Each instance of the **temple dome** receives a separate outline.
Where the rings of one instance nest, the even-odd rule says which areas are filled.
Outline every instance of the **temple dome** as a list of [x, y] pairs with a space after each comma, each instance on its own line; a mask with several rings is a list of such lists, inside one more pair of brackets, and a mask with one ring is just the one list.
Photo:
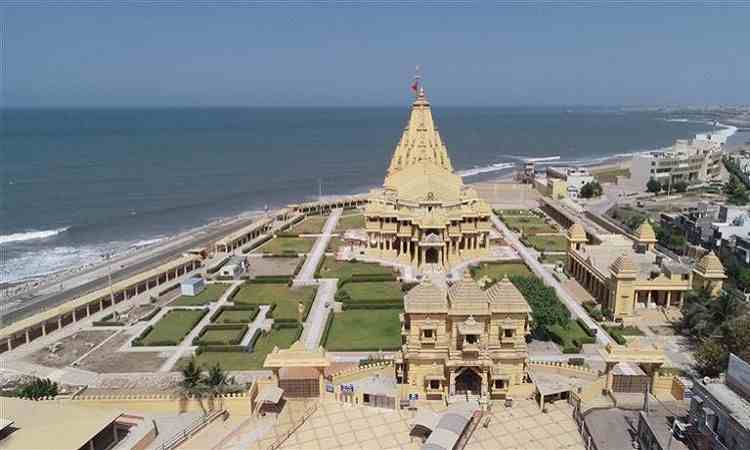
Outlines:
[[576, 222], [568, 230], [568, 236], [570, 240], [577, 241], [586, 241], [587, 239], [586, 233], [583, 227], [580, 223]]
[[635, 265], [632, 259], [626, 253], [620, 256], [611, 264], [610, 269], [615, 275], [635, 275], [637, 270]]
[[717, 255], [712, 251], [711, 251], [701, 258], [696, 265], [695, 269], [705, 277], [707, 275], [710, 277], [726, 278], [723, 265]]

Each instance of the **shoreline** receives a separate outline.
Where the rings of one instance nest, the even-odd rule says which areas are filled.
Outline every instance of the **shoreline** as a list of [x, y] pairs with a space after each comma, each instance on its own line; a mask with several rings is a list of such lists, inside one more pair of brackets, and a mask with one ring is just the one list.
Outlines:
[[[36, 289], [43, 289], [72, 277], [88, 271], [94, 271], [106, 266], [107, 262], [101, 261], [64, 268], [54, 272], [12, 281], [0, 281], [0, 301], [4, 301]], [[232, 222], [250, 219], [262, 215], [264, 211], [254, 210], [248, 210], [235, 215], [217, 218], [207, 223], [176, 234], [160, 238], [149, 244], [140, 246], [132, 245], [122, 251], [112, 254], [112, 265], [142, 252], [156, 252], [162, 249], [168, 248], [173, 241], [188, 238], [203, 232], [208, 232], [218, 227]], [[592, 170], [616, 167], [622, 164], [628, 157], [624, 155], [613, 155], [615, 156], [598, 158], [586, 167]], [[481, 183], [493, 182], [500, 183], [513, 182], [514, 171], [475, 181], [465, 181], [466, 185], [470, 186]], [[323, 199], [366, 194], [369, 190], [348, 194], [334, 194], [322, 196]], [[269, 210], [274, 211], [285, 207], [288, 205], [269, 205]], [[481, 172], [476, 174], [463, 175], [462, 178], [472, 178], [477, 175], [486, 175], [490, 172]], [[556, 161], [561, 165], [568, 165], [567, 161]], [[514, 169], [514, 165], [497, 171]], [[305, 198], [300, 201], [310, 201]]]
[[[643, 149], [606, 156], [597, 156], [587, 160], [575, 159], [567, 160], [558, 155], [546, 157], [518, 158], [518, 163], [494, 163], [456, 171], [465, 181], [467, 185], [490, 182], [501, 183], [512, 182], [515, 171], [520, 163], [526, 160], [533, 160], [539, 166], [575, 166], [584, 167], [592, 171], [624, 166], [635, 154], [664, 149]], [[175, 234], [152, 239], [147, 239], [134, 242], [127, 247], [111, 254], [111, 261], [114, 263], [135, 255], [140, 252], [150, 252], [169, 247], [170, 242], [186, 238], [204, 232], [208, 232], [220, 226], [236, 221], [245, 220], [263, 213], [258, 208], [222, 217], [215, 218], [206, 223]], [[0, 281], [0, 302], [23, 294], [34, 289], [43, 289], [71, 277], [84, 272], [100, 269], [107, 264], [103, 261], [93, 261], [88, 263], [68, 267], [55, 271], [37, 274], [16, 280]], [[720, 135], [726, 140], [738, 132], [738, 128], [732, 125], [717, 124], [722, 127]], [[355, 193], [326, 195], [321, 198], [332, 198], [345, 196], [366, 194], [371, 189], [378, 186], [368, 186]], [[318, 196], [308, 196], [299, 200], [301, 202], [314, 201]], [[277, 210], [288, 205], [268, 205], [269, 210]], [[466, 178], [479, 177], [476, 181], [467, 181]], [[145, 245], [136, 245], [140, 242], [149, 242]], [[507, 172], [501, 174], [493, 175], [494, 172]], [[705, 131], [698, 134], [706, 134], [712, 131]], [[46, 233], [43, 231], [34, 233]]]

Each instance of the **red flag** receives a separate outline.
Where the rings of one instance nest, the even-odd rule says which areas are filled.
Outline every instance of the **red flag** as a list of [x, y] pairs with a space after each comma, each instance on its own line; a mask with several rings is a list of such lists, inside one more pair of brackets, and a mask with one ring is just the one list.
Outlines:
[[417, 93], [419, 85], [419, 79], [415, 79], [412, 85], [411, 84], [411, 89], [416, 93]]

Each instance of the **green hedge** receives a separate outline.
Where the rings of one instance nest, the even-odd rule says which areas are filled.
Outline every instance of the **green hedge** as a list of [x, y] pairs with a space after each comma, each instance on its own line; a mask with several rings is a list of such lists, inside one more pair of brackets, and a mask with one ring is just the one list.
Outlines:
[[210, 322], [215, 322], [221, 314], [225, 311], [249, 311], [254, 310], [254, 312], [247, 321], [241, 321], [236, 323], [250, 323], [254, 321], [257, 316], [259, 309], [256, 305], [248, 304], [239, 304], [231, 306], [226, 305], [222, 306], [215, 311], [210, 318]]
[[399, 302], [375, 302], [371, 303], [365, 302], [361, 302], [343, 303], [342, 310], [369, 310], [392, 309], [402, 309], [403, 305], [403, 301]]
[[287, 275], [269, 275], [265, 276], [258, 276], [253, 279], [248, 282], [254, 284], [287, 284], [292, 281], [292, 277]]
[[300, 234], [298, 233], [284, 232], [280, 232], [275, 234], [276, 237], [284, 237], [295, 238], [300, 236]]
[[196, 355], [200, 355], [204, 352], [245, 352], [246, 350], [244, 347], [235, 345], [202, 345], [197, 347], [196, 351]]
[[[194, 338], [191, 345], [198, 346], [202, 345], [207, 346], [215, 345], [219, 346], [230, 345], [232, 346], [237, 345], [241, 342], [248, 330], [245, 325], [227, 324], [218, 324], [216, 325], [208, 325], [202, 329], [200, 333]], [[203, 335], [210, 330], [242, 330], [244, 331], [228, 342], [220, 341], [211, 341], [201, 342]]]
[[[596, 331], [596, 329], [592, 329], [588, 327], [588, 326], [582, 319], [578, 318], [577, 317], [576, 321], [579, 325], [589, 337], [591, 337], [593, 341], [595, 341]], [[590, 342], [593, 343], [595, 342]]]
[[322, 334], [320, 342], [323, 344], [327, 343], [328, 336], [330, 332], [334, 318], [334, 313], [331, 311], [328, 315], [324, 330]]
[[[304, 265], [306, 258], [300, 258], [295, 268], [291, 277], [291, 278], [295, 278], [299, 273]], [[320, 258], [321, 262], [324, 258]]]
[[353, 274], [351, 276], [339, 279], [337, 286], [337, 290], [349, 283], [364, 282], [397, 281], [395, 274]]
[[286, 250], [280, 253], [266, 253], [262, 256], [265, 258], [294, 258], [299, 257], [299, 253], [290, 250]]
[[152, 311], [146, 315], [140, 318], [139, 321], [148, 321], [152, 319], [161, 311], [162, 307], [160, 306], [158, 307], [157, 307]]
[[143, 344], [142, 340], [154, 329], [153, 325], [149, 325], [132, 341], [131, 345], [134, 346], [142, 346]]
[[123, 326], [127, 325], [124, 322], [100, 320], [101, 321], [94, 321], [91, 325], [95, 327], [110, 326]]
[[252, 245], [247, 248], [243, 248], [242, 253], [246, 254], [264, 244], [273, 238], [273, 236], [271, 235], [265, 235], [260, 239]]
[[605, 326], [604, 328], [617, 344], [622, 345], [626, 345], [627, 341], [623, 334], [620, 331], [617, 327], [613, 327]]
[[320, 279], [320, 272], [322, 269], [325, 263], [325, 257], [321, 257], [316, 267], [314, 274], [314, 278], [318, 279], [319, 277]]
[[276, 330], [284, 328], [295, 328], [298, 330], [295, 339], [296, 342], [301, 336], [303, 329], [302, 325], [296, 321], [278, 321], [274, 320], [274, 323], [272, 327], [273, 330]]

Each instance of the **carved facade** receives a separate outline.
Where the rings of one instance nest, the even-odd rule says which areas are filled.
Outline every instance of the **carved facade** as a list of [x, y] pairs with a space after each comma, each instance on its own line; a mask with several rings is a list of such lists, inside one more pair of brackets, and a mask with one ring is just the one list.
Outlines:
[[421, 399], [441, 399], [468, 395], [504, 399], [510, 387], [521, 383], [525, 380], [528, 358], [526, 337], [529, 333], [529, 317], [531, 310], [523, 296], [507, 278], [484, 291], [468, 275], [445, 290], [425, 281], [406, 294], [402, 318], [402, 351], [396, 362], [396, 374], [404, 397], [415, 394]]
[[371, 190], [365, 211], [366, 231], [365, 251], [367, 255], [392, 260], [422, 268], [447, 269], [465, 260], [488, 255], [490, 246], [491, 210], [485, 201], [479, 198], [475, 190], [464, 186], [461, 177], [455, 174], [445, 146], [433, 121], [430, 106], [422, 88], [412, 106], [409, 121], [395, 150], [382, 189]]

